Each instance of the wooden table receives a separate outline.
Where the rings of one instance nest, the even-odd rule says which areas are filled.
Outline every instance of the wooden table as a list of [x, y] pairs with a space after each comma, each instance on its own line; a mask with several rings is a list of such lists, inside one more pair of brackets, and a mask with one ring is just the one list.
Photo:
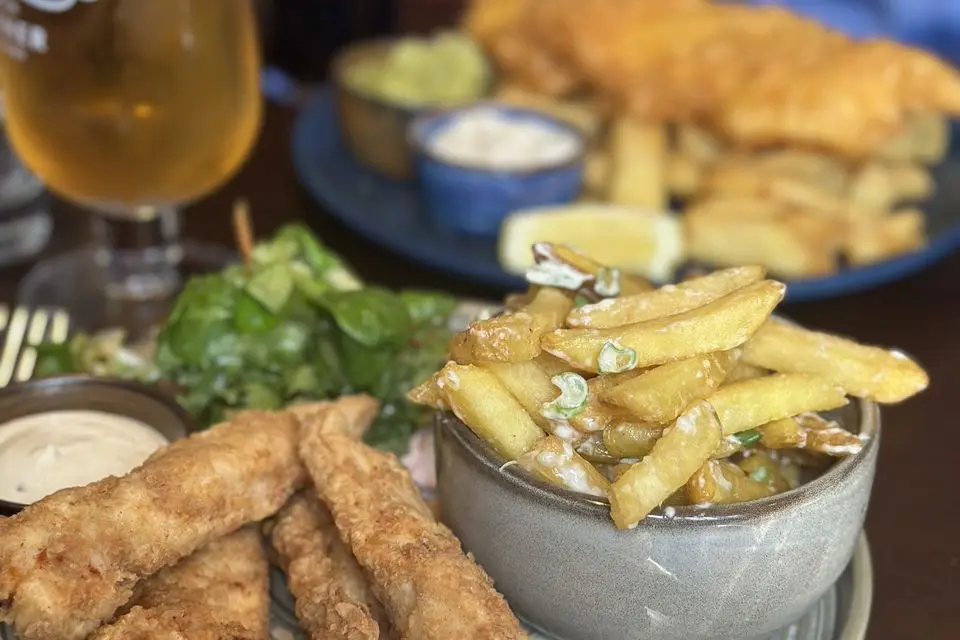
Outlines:
[[[954, 640], [960, 636], [955, 620], [960, 606], [960, 485], [960, 426], [954, 425], [960, 392], [955, 376], [960, 365], [960, 255], [956, 255], [926, 273], [883, 289], [842, 299], [786, 307], [787, 313], [809, 326], [854, 335], [863, 341], [897, 346], [917, 357], [930, 371], [933, 383], [926, 393], [906, 403], [885, 410], [879, 469], [867, 524], [875, 569], [875, 595], [869, 639], [874, 640]], [[289, 140], [295, 113], [280, 107], [268, 107], [264, 131], [256, 151], [242, 172], [224, 190], [186, 210], [186, 235], [225, 244], [231, 241], [229, 214], [233, 199], [242, 196], [250, 200], [257, 233], [268, 234], [285, 221], [305, 219], [313, 225], [324, 241], [343, 254], [367, 280], [391, 286], [435, 287], [470, 296], [499, 297], [500, 292], [475, 287], [415, 265], [361, 240], [312, 204], [297, 184], [290, 159]], [[60, 206], [58, 247], [83, 238], [81, 215], [64, 215]], [[8, 301], [23, 269], [0, 270], [0, 296]]]

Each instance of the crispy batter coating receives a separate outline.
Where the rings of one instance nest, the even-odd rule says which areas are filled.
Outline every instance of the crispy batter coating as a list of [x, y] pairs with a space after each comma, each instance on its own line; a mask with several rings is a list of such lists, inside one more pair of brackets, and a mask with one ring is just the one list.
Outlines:
[[234, 420], [165, 447], [129, 474], [58, 492], [0, 523], [0, 619], [12, 624], [23, 640], [81, 640], [131, 599], [137, 582], [246, 524], [273, 515], [306, 479], [297, 454], [299, 422], [291, 413], [250, 412], [240, 413]]
[[526, 637], [502, 596], [496, 592], [490, 579], [476, 563], [464, 554], [456, 537], [443, 525], [435, 521], [409, 474], [394, 456], [377, 451], [344, 434], [342, 425], [346, 418], [334, 408], [329, 408], [322, 419], [304, 425], [299, 452], [320, 496], [330, 509], [341, 536], [371, 580], [374, 590], [403, 637], [421, 640], [446, 640], [450, 638], [482, 638], [486, 640], [520, 639]]
[[288, 408], [301, 422], [310, 420], [315, 415], [323, 412], [329, 405], [335, 405], [338, 409], [347, 419], [344, 424], [347, 434], [358, 439], [363, 437], [380, 410], [380, 401], [373, 397], [363, 394], [343, 395], [332, 402], [319, 402], [296, 405]]
[[248, 527], [211, 543], [177, 564], [162, 571], [143, 582], [132, 607], [113, 622], [100, 628], [89, 640], [267, 640], [269, 636], [269, 571], [258, 530]]
[[[506, 0], [473, 0], [465, 26], [490, 52], [508, 82], [543, 74], [544, 60], [549, 61], [550, 78], [578, 78], [603, 97], [637, 118], [656, 121], [708, 122], [740, 146], [761, 146], [787, 143], [827, 149], [853, 158], [874, 152], [904, 127], [909, 116], [928, 112], [960, 115], [960, 72], [928, 53], [889, 41], [856, 40], [778, 7], [751, 7], [701, 0], [531, 0], [508, 7]], [[552, 87], [531, 87], [545, 91]]]
[[287, 575], [289, 588], [295, 599], [297, 616], [303, 628], [313, 640], [375, 640], [389, 637], [390, 623], [382, 606], [373, 594], [361, 568], [341, 540], [328, 510], [308, 491], [295, 496], [278, 514], [271, 535], [272, 542]]

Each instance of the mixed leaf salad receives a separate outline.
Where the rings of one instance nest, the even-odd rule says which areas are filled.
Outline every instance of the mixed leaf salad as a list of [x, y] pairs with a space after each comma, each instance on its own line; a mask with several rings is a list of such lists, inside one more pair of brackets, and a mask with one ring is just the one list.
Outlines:
[[68, 343], [40, 347], [36, 375], [80, 372], [121, 377], [172, 386], [180, 403], [203, 425], [211, 425], [244, 408], [273, 409], [299, 402], [326, 399], [346, 393], [366, 392], [383, 400], [382, 413], [368, 434], [368, 442], [385, 449], [405, 452], [410, 435], [424, 422], [421, 410], [405, 400], [404, 393], [431, 374], [443, 359], [450, 338], [449, 319], [457, 304], [454, 297], [420, 290], [396, 292], [363, 284], [342, 261], [301, 224], [283, 227], [273, 238], [254, 246], [249, 264], [230, 266], [221, 272], [192, 278], [185, 285], [154, 344], [132, 346], [125, 344], [122, 334], [76, 335]]

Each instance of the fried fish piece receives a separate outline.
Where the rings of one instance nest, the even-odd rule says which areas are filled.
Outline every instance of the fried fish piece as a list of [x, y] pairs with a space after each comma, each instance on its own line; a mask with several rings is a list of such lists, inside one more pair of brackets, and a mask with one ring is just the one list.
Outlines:
[[339, 532], [370, 579], [374, 590], [403, 637], [430, 640], [454, 638], [483, 638], [487, 640], [512, 640], [526, 637], [502, 596], [493, 589], [492, 581], [474, 561], [464, 554], [459, 542], [450, 530], [435, 520], [410, 476], [394, 456], [372, 449], [343, 433], [344, 415], [332, 407], [327, 409], [324, 421], [315, 420], [305, 425], [299, 450], [320, 498], [329, 507]]
[[147, 579], [137, 589], [138, 593], [133, 605], [113, 622], [102, 627], [91, 636], [91, 640], [267, 640], [269, 636], [269, 570], [257, 528], [247, 527], [235, 533], [214, 541], [187, 558]]
[[960, 72], [931, 54], [886, 40], [857, 40], [779, 7], [754, 7], [697, 0], [528, 0], [507, 10], [510, 0], [485, 0], [502, 7], [484, 25], [483, 38], [499, 38], [512, 46], [489, 46], [493, 59], [506, 74], [536, 82], [536, 76], [549, 77], [553, 88], [567, 89], [580, 83], [627, 115], [644, 121], [704, 124], [740, 148], [792, 145], [825, 150], [851, 158], [863, 158], [884, 148], [889, 140], [899, 137], [912, 119], [925, 114], [960, 115]]
[[297, 618], [312, 640], [373, 640], [390, 637], [390, 623], [382, 606], [373, 594], [361, 568], [340, 539], [329, 512], [307, 489], [296, 496], [278, 513], [271, 534], [271, 540], [287, 575], [289, 588], [295, 599]]
[[171, 444], [155, 453], [141, 466], [123, 477], [109, 477], [86, 486], [61, 490], [0, 523], [0, 621], [11, 623], [22, 640], [78, 640], [85, 638], [132, 598], [136, 583], [245, 524], [272, 516], [307, 479], [298, 455], [299, 422], [291, 413], [246, 411], [230, 421]]

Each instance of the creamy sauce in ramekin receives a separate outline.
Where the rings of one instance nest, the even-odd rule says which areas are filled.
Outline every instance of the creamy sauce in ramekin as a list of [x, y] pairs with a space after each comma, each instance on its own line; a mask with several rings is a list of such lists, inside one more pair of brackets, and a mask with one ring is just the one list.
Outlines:
[[0, 424], [0, 499], [21, 504], [29, 504], [63, 488], [85, 485], [111, 475], [124, 475], [168, 442], [161, 434], [145, 423], [129, 417], [100, 411], [65, 410], [41, 413], [22, 417]]

